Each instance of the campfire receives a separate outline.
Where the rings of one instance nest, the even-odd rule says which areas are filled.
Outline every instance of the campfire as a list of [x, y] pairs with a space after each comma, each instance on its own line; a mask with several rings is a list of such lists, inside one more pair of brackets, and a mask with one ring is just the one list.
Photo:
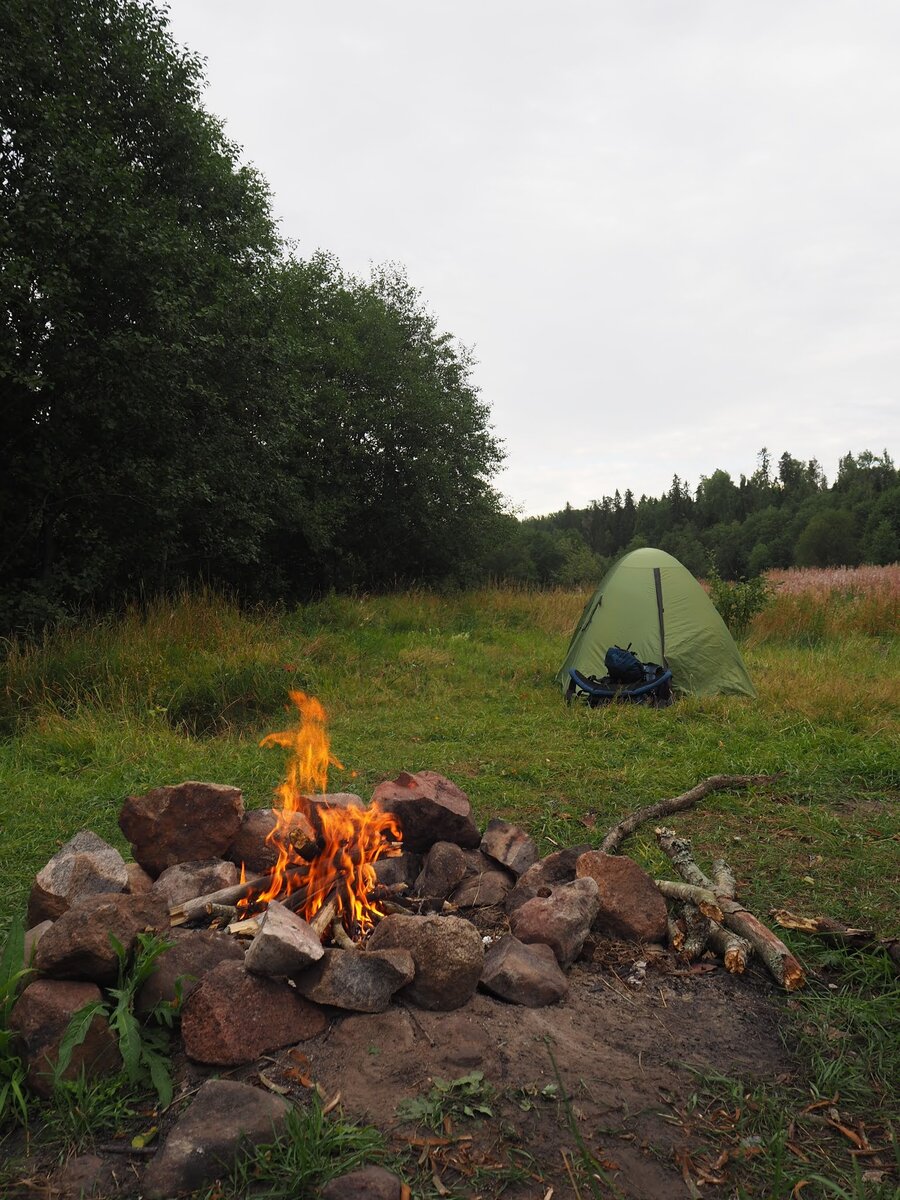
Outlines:
[[370, 897], [376, 884], [375, 862], [384, 855], [395, 856], [401, 852], [401, 833], [394, 817], [375, 808], [339, 807], [327, 803], [313, 804], [309, 797], [327, 792], [329, 766], [344, 767], [330, 752], [325, 710], [319, 701], [298, 691], [289, 694], [300, 715], [297, 729], [265, 736], [260, 745], [279, 745], [292, 751], [286, 778], [276, 790], [282, 805], [275, 809], [276, 823], [267, 841], [279, 854], [268, 887], [241, 900], [239, 906], [257, 909], [279, 899], [310, 922], [320, 912], [331, 907], [353, 940], [368, 931], [382, 913]]
[[400, 889], [378, 884], [375, 863], [383, 857], [398, 857], [402, 851], [402, 834], [396, 817], [373, 804], [364, 809], [355, 797], [345, 797], [346, 803], [337, 804], [327, 793], [329, 767], [345, 768], [331, 753], [324, 708], [318, 700], [299, 691], [289, 693], [299, 718], [296, 728], [266, 735], [260, 746], [281, 746], [290, 752], [286, 775], [275, 791], [280, 804], [273, 809], [275, 823], [265, 840], [277, 857], [271, 872], [250, 879], [242, 862], [240, 884], [198, 898], [173, 915], [173, 924], [195, 920], [204, 913], [218, 926], [227, 925], [229, 932], [253, 936], [259, 924], [253, 919], [275, 901], [306, 919], [320, 936], [332, 936], [341, 944], [360, 942], [385, 913], [380, 903]]

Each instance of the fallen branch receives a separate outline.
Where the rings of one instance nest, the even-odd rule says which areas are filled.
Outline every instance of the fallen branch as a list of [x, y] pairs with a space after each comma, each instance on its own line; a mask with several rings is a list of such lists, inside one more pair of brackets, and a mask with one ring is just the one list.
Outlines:
[[847, 927], [835, 919], [824, 917], [803, 917], [782, 909], [771, 909], [770, 914], [780, 927], [821, 937], [830, 944], [857, 949], [885, 952], [889, 957], [896, 971], [900, 972], [900, 938], [877, 938], [872, 930]]
[[730, 788], [739, 789], [770, 784], [782, 776], [776, 775], [719, 775], [710, 777], [679, 796], [662, 800], [638, 810], [625, 818], [609, 830], [600, 847], [602, 853], [615, 854], [621, 844], [639, 825], [649, 820], [655, 820], [692, 807], [701, 799], [712, 792]]
[[714, 923], [692, 904], [685, 904], [684, 908], [686, 927], [686, 932], [682, 952], [685, 959], [690, 962], [698, 960], [706, 949]]

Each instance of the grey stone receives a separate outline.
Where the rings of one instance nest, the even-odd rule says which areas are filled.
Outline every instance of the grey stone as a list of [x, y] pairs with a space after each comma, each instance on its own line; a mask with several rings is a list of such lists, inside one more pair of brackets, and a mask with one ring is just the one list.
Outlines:
[[369, 939], [369, 950], [399, 948], [409, 950], [415, 965], [415, 979], [401, 991], [411, 1002], [425, 1009], [450, 1010], [461, 1007], [475, 991], [483, 966], [484, 950], [480, 935], [471, 923], [461, 918], [435, 915], [423, 916], [390, 915], [381, 921]]
[[55, 920], [81, 899], [98, 894], [123, 892], [128, 884], [126, 865], [120, 853], [92, 831], [84, 830], [75, 834], [37, 873], [28, 902], [28, 925], [33, 926], [45, 920]]
[[592, 848], [587, 844], [580, 844], [573, 847], [552, 853], [529, 867], [519, 878], [515, 886], [509, 893], [506, 900], [506, 909], [509, 914], [527, 901], [559, 884], [573, 882], [576, 877], [577, 862], [580, 856]]
[[402, 1189], [401, 1181], [395, 1174], [380, 1166], [370, 1165], [331, 1180], [321, 1189], [321, 1200], [400, 1200]]
[[152, 890], [163, 897], [170, 908], [182, 903], [233, 885], [239, 882], [240, 875], [237, 866], [232, 862], [214, 858], [177, 863], [165, 869], [152, 885]]
[[193, 1102], [179, 1118], [145, 1172], [141, 1191], [148, 1200], [170, 1200], [178, 1194], [197, 1191], [228, 1173], [239, 1151], [249, 1146], [272, 1142], [285, 1123], [290, 1106], [283, 1098], [244, 1083], [211, 1078], [202, 1084]]
[[320, 938], [305, 920], [278, 902], [270, 902], [261, 920], [259, 930], [247, 950], [244, 963], [247, 970], [263, 976], [282, 977], [295, 974], [321, 959], [324, 952]]
[[403, 949], [368, 950], [330, 949], [325, 950], [321, 961], [295, 977], [296, 988], [301, 994], [317, 1003], [358, 1012], [376, 1013], [386, 1010], [392, 997], [399, 989], [414, 980], [415, 968], [411, 954]]
[[422, 869], [415, 882], [413, 889], [416, 895], [433, 899], [447, 899], [466, 874], [467, 866], [463, 850], [455, 843], [441, 841], [434, 844], [425, 857]]

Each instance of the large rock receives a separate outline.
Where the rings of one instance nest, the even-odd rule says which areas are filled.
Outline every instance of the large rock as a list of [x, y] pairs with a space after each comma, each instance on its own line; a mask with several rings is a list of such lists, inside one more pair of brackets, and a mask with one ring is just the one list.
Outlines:
[[467, 865], [464, 852], [457, 843], [440, 841], [434, 844], [425, 857], [422, 869], [415, 882], [414, 889], [415, 895], [432, 899], [445, 900], [466, 875]]
[[63, 914], [41, 938], [35, 951], [34, 966], [40, 973], [59, 979], [80, 979], [106, 985], [116, 982], [119, 964], [112, 937], [129, 953], [132, 949], [140, 932], [162, 933], [169, 930], [170, 925], [167, 905], [163, 899], [152, 894], [132, 895], [123, 893], [115, 895], [96, 895], [83, 900]]
[[514, 877], [494, 861], [479, 850], [463, 851], [466, 871], [463, 880], [452, 892], [449, 898], [451, 903], [460, 908], [502, 905], [514, 882]]
[[260, 975], [271, 977], [282, 977], [295, 974], [321, 959], [324, 952], [320, 938], [304, 919], [278, 902], [270, 902], [260, 922], [260, 928], [247, 951], [244, 964], [247, 970]]
[[182, 903], [237, 884], [240, 877], [238, 869], [233, 862], [215, 858], [177, 863], [162, 872], [152, 886], [153, 892], [163, 897], [170, 908]]
[[[249, 810], [244, 814], [240, 825], [224, 857], [236, 864], [245, 866], [248, 875], [260, 874], [273, 869], [278, 857], [278, 848], [267, 840], [276, 827], [276, 815], [272, 808]], [[291, 840], [301, 846], [315, 838], [315, 832], [309, 818], [301, 812], [289, 814], [287, 828]]]
[[364, 950], [326, 949], [322, 960], [295, 978], [296, 989], [303, 995], [316, 1003], [359, 1012], [375, 1013], [384, 1011], [388, 1006], [394, 993], [414, 979], [415, 968], [411, 953], [401, 949]]
[[[9, 1026], [13, 1033], [13, 1050], [25, 1062], [29, 1087], [39, 1096], [48, 1097], [53, 1093], [53, 1072], [59, 1058], [60, 1047], [73, 1016], [87, 1005], [100, 1002], [102, 998], [100, 989], [92, 983], [41, 979], [33, 982], [25, 988], [10, 1015]], [[122, 1065], [116, 1041], [103, 1014], [98, 1012], [91, 1021], [85, 1040], [73, 1049], [69, 1064], [61, 1078], [68, 1080], [75, 1079], [83, 1072], [90, 1078], [117, 1072]]]
[[244, 1083], [211, 1078], [203, 1083], [192, 1103], [176, 1122], [144, 1173], [141, 1192], [149, 1200], [170, 1200], [174, 1196], [199, 1190], [228, 1174], [239, 1152], [249, 1146], [273, 1142], [285, 1123], [290, 1106], [284, 1099]]
[[180, 996], [182, 1004], [209, 972], [224, 961], [243, 962], [245, 950], [239, 939], [226, 933], [213, 930], [184, 930], [175, 928], [169, 931], [165, 938], [173, 944], [156, 959], [153, 970], [135, 996], [135, 1009], [138, 1014], [144, 1016], [163, 1003], [174, 1006]]
[[154, 877], [176, 863], [224, 856], [239, 830], [244, 811], [242, 794], [237, 788], [211, 783], [189, 781], [178, 785], [155, 788], [142, 796], [131, 796], [126, 799], [119, 817], [120, 828], [131, 843], [135, 860]]
[[480, 983], [484, 989], [505, 1000], [530, 1007], [541, 1007], [558, 1001], [564, 997], [568, 989], [568, 983], [550, 946], [539, 943], [526, 945], [510, 934], [488, 948]]
[[537, 861], [537, 847], [529, 835], [518, 826], [501, 819], [492, 819], [485, 828], [480, 847], [481, 851], [501, 865], [512, 871], [515, 876], [520, 876]]
[[401, 948], [409, 951], [415, 964], [415, 978], [401, 993], [413, 1003], [425, 1009], [450, 1010], [461, 1007], [473, 994], [480, 978], [484, 959], [484, 950], [480, 935], [471, 923], [458, 917], [433, 915], [423, 916], [390, 915], [384, 918], [375, 929], [368, 942], [369, 950]]
[[515, 886], [509, 893], [506, 900], [506, 910], [510, 913], [527, 901], [542, 893], [546, 894], [554, 886], [575, 881], [577, 862], [580, 856], [592, 848], [587, 844], [581, 844], [576, 846], [553, 853], [535, 863], [520, 876]]
[[385, 856], [378, 859], [374, 866], [378, 883], [387, 886], [392, 886], [405, 883], [409, 888], [413, 887], [421, 871], [423, 863], [423, 855], [405, 851], [399, 855]]
[[551, 947], [560, 965], [567, 968], [580, 954], [599, 908], [598, 887], [592, 878], [580, 878], [571, 883], [555, 886], [548, 897], [536, 896], [521, 905], [510, 914], [510, 927], [512, 934], [524, 943], [541, 943]]
[[448, 779], [432, 771], [421, 771], [414, 774], [403, 772], [394, 780], [377, 784], [372, 797], [372, 805], [396, 816], [401, 827], [404, 849], [422, 853], [439, 841], [452, 842], [466, 848], [476, 848], [482, 839], [471, 816], [471, 807], [465, 793]]
[[81, 899], [98, 894], [123, 892], [128, 885], [128, 872], [121, 854], [92, 831], [84, 830], [75, 834], [37, 873], [28, 902], [27, 924], [34, 926], [45, 920], [55, 920]]
[[262, 1055], [319, 1035], [327, 1027], [327, 1019], [322, 1009], [307, 1001], [285, 982], [249, 974], [239, 963], [227, 961], [210, 971], [184, 1005], [181, 1025], [184, 1048], [189, 1058], [204, 1064], [228, 1066], [252, 1062]]
[[664, 898], [650, 876], [631, 858], [621, 855], [610, 855], [597, 851], [590, 851], [580, 856], [577, 863], [577, 876], [592, 878], [598, 885], [599, 909], [594, 928], [599, 932], [611, 936], [640, 941], [659, 942], [665, 941], [667, 934], [667, 907]]
[[330, 1180], [321, 1190], [321, 1200], [400, 1200], [403, 1191], [402, 1182], [395, 1174], [380, 1166], [370, 1165]]

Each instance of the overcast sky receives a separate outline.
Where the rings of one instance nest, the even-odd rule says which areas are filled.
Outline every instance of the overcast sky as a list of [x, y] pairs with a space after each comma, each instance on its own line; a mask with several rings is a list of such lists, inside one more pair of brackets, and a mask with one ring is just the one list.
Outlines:
[[682, 0], [544, 0], [408, 0], [170, 0], [173, 36], [207, 58], [207, 105], [269, 182], [282, 231], [304, 256], [326, 248], [355, 274], [386, 260], [402, 263], [442, 327], [476, 352], [475, 377], [508, 455], [497, 485], [519, 511], [530, 514], [583, 505], [616, 489], [660, 495], [676, 472], [693, 486], [717, 467], [750, 475], [760, 448], [818, 458], [831, 482], [842, 453], [870, 449], [900, 455], [900, 7], [894, 0]]

